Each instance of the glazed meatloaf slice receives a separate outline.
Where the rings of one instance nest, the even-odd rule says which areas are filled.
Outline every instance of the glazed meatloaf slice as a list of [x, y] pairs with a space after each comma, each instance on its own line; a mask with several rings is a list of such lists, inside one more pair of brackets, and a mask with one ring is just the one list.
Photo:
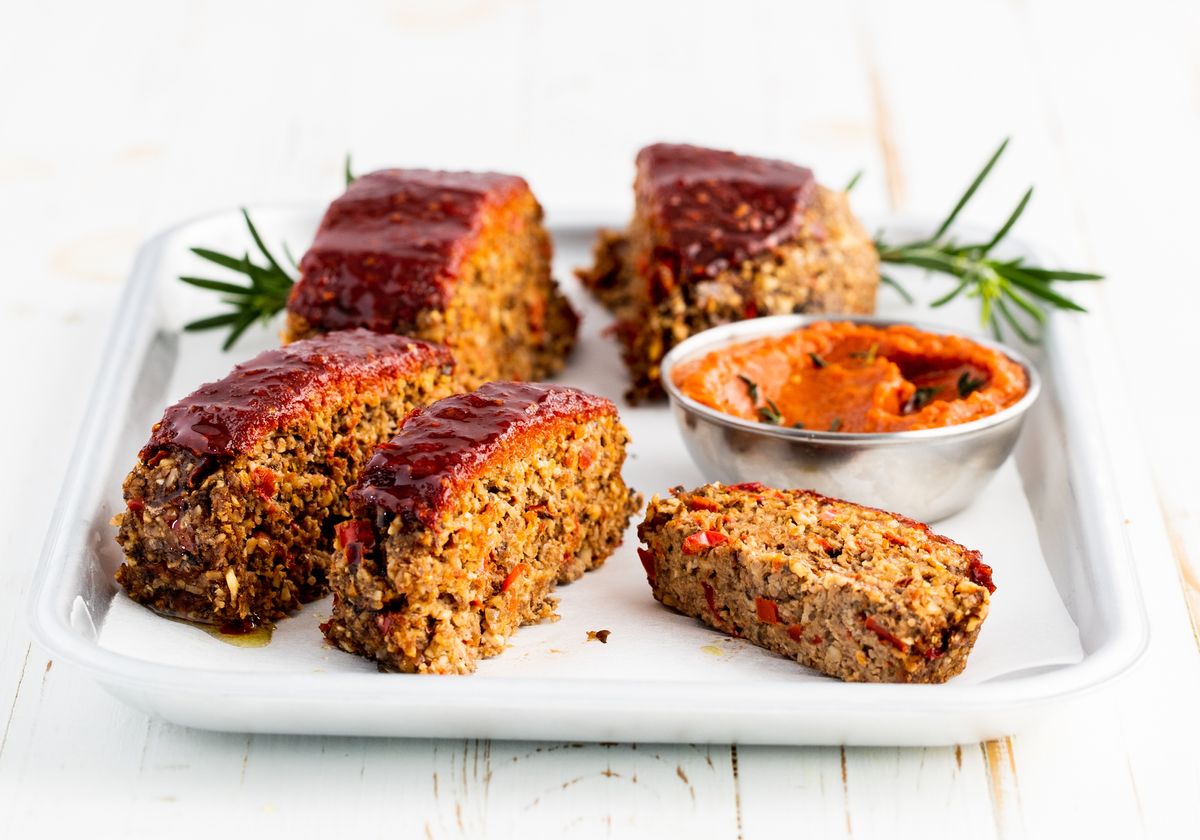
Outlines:
[[872, 313], [879, 279], [877, 254], [869, 236], [851, 212], [846, 194], [819, 186], [809, 169], [785, 162], [684, 145], [658, 144], [642, 149], [637, 158], [634, 217], [626, 232], [602, 231], [596, 245], [594, 266], [577, 273], [584, 284], [617, 315], [613, 328], [631, 377], [630, 399], [661, 396], [660, 362], [669, 349], [690, 335], [719, 324], [760, 316], [808, 312]]
[[495, 379], [534, 380], [559, 371], [574, 344], [578, 319], [551, 276], [551, 242], [542, 222], [542, 210], [523, 178], [503, 174], [390, 169], [359, 176], [329, 208], [310, 248], [300, 263], [300, 279], [290, 294], [285, 340], [293, 340], [321, 332], [359, 327], [447, 344], [454, 354], [463, 383], [470, 387]]
[[331, 580], [334, 597], [333, 617], [322, 627], [329, 640], [344, 650], [377, 660], [381, 669], [439, 674], [472, 672], [479, 658], [497, 655], [520, 625], [555, 617], [554, 584], [570, 581], [602, 563], [618, 545], [631, 515], [640, 507], [640, 498], [624, 484], [621, 474], [627, 436], [611, 401], [566, 387], [494, 381], [472, 393], [448, 397], [408, 416], [393, 441], [380, 447], [350, 495], [357, 518], [339, 526]]
[[240, 629], [282, 616], [324, 592], [334, 524], [348, 515], [345, 493], [378, 443], [388, 440], [409, 410], [454, 392], [453, 363], [447, 348], [403, 337], [353, 330], [327, 334], [262, 353], [167, 409], [123, 486], [127, 510], [115, 518], [126, 560], [116, 574], [129, 596], [163, 614]]
[[979, 555], [907, 518], [800, 490], [780, 491], [756, 483], [728, 486], [713, 484], [651, 500], [638, 534], [648, 548], [639, 549], [655, 599], [679, 611], [846, 682], [940, 683], [961, 672], [988, 612], [992, 572]]

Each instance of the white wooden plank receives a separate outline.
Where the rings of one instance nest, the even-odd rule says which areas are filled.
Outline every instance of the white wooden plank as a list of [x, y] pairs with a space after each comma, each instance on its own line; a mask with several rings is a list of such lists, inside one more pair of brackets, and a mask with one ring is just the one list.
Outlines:
[[[1059, 123], [1064, 167], [1072, 176], [1088, 250], [1112, 275], [1104, 290], [1113, 319], [1114, 349], [1110, 382], [1118, 381], [1125, 412], [1103, 418], [1120, 439], [1134, 441], [1147, 422], [1138, 409], [1144, 394], [1171, 395], [1154, 402], [1153, 433], [1142, 436], [1169, 515], [1196, 510], [1196, 476], [1200, 452], [1170, 431], [1191, 426], [1200, 405], [1188, 389], [1175, 388], [1169, 366], [1142, 365], [1148, 346], [1160, 358], [1188, 358], [1192, 352], [1192, 314], [1199, 310], [1200, 294], [1191, 281], [1200, 266], [1196, 254], [1180, 244], [1191, 241], [1195, 217], [1189, 199], [1200, 186], [1200, 172], [1193, 151], [1200, 142], [1200, 114], [1195, 97], [1196, 13], [1185, 4], [1161, 4], [1139, 10], [1135, 24], [1122, 10], [1098, 4], [1081, 15], [1064, 4], [1028, 8], [1047, 97]], [[1200, 741], [1200, 726], [1191, 710], [1200, 687], [1196, 639], [1189, 631], [1182, 573], [1156, 532], [1153, 486], [1126, 487], [1131, 537], [1147, 549], [1139, 553], [1139, 574], [1154, 628], [1148, 660], [1096, 719], [1096, 738], [1082, 747], [1071, 744], [1083, 766], [1120, 765], [1115, 742], [1124, 747], [1126, 772], [1136, 796], [1136, 830], [1150, 837], [1178, 834], [1190, 819], [1180, 807], [1200, 788], [1200, 767], [1185, 758]], [[1062, 807], [1091, 811], [1111, 793], [1104, 784], [1086, 798], [1078, 784]], [[1030, 766], [1043, 781], [1051, 776], [1049, 751], [1065, 749], [1065, 737]], [[1113, 453], [1118, 463], [1139, 458], [1136, 444]], [[1190, 546], [1180, 540], [1178, 546], [1186, 559]]]
[[[1014, 201], [1025, 182], [1036, 182], [1039, 191], [1018, 231], [1048, 243], [1064, 259], [1113, 271], [1110, 287], [1120, 282], [1114, 267], [1090, 247], [1085, 214], [1070, 200], [1081, 179], [1108, 179], [1097, 160], [1090, 171], [1072, 172], [1063, 162], [1078, 160], [1073, 147], [1063, 145], [1067, 118], [1058, 102], [1047, 99], [1034, 41], [1024, 32], [1030, 22], [1010, 7], [990, 4], [971, 8], [938, 6], [936, 28], [927, 25], [931, 15], [914, 14], [911, 6], [886, 12], [877, 6], [872, 25], [889, 69], [885, 87], [893, 97], [896, 129], [907, 172], [914, 206], [939, 211], [966, 181], [966, 174], [952, 178], [950, 172], [968, 173], [979, 164], [968, 161], [965, 146], [975, 146], [977, 162], [992, 142], [986, 135], [1017, 134], [1009, 155], [967, 217], [973, 220], [1001, 219], [1007, 208], [995, 196], [1005, 193]], [[992, 788], [996, 830], [1005, 837], [1067, 829], [1117, 832], [1135, 837], [1142, 829], [1145, 779], [1137, 779], [1120, 726], [1113, 732], [1113, 699], [1087, 704], [1061, 728], [982, 747]], [[1107, 84], [1097, 84], [1098, 68], [1081, 60], [1081, 49], [1099, 56], [1109, 54], [1115, 32], [1078, 31], [1077, 15], [1062, 5], [1060, 27], [1040, 44], [1088, 81], [1093, 91], [1107, 90]], [[905, 63], [901, 52], [911, 49], [937, 57], [925, 63]], [[1069, 753], [1072, 778], [1065, 782], [1060, 758]], [[921, 145], [935, 144], [939, 154], [921, 153]], [[1079, 47], [1068, 54], [1065, 44]]]

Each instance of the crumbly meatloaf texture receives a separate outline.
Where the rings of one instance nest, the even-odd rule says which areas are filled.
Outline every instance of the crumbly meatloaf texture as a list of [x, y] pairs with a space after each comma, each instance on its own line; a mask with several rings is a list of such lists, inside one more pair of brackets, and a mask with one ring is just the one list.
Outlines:
[[130, 597], [163, 614], [240, 630], [282, 616], [324, 593], [334, 524], [349, 515], [345, 494], [378, 443], [389, 440], [408, 411], [456, 391], [451, 357], [446, 348], [397, 336], [355, 330], [328, 334], [263, 353], [167, 409], [123, 485], [127, 509], [113, 520], [127, 559], [115, 575]]
[[467, 388], [496, 379], [538, 380], [562, 368], [575, 342], [578, 318], [551, 276], [552, 243], [542, 223], [542, 210], [523, 178], [492, 173], [433, 172], [424, 170], [384, 170], [359, 177], [329, 208], [312, 245], [300, 264], [301, 278], [290, 295], [284, 340], [293, 340], [329, 330], [363, 327], [379, 332], [396, 333], [448, 345], [456, 358], [460, 377]]
[[617, 316], [612, 330], [622, 346], [622, 354], [631, 378], [630, 399], [637, 400], [661, 396], [660, 364], [667, 351], [692, 334], [720, 324], [760, 316], [797, 313], [871, 313], [874, 309], [879, 278], [877, 253], [869, 236], [851, 212], [847, 195], [817, 186], [809, 170], [787, 163], [686, 146], [660, 144], [643, 149], [638, 158], [635, 214], [627, 232], [601, 231], [595, 247], [594, 266], [577, 273], [583, 284]]
[[474, 672], [478, 659], [499, 654], [520, 625], [557, 617], [553, 587], [600, 565], [620, 543], [630, 517], [640, 508], [641, 498], [624, 484], [621, 474], [627, 436], [612, 402], [574, 389], [547, 385], [495, 382], [469, 394], [453, 396], [410, 415], [392, 442], [380, 448], [351, 494], [357, 518], [339, 526], [331, 580], [334, 597], [333, 617], [322, 627], [329, 640], [344, 650], [374, 659], [383, 670], [441, 674]]
[[726, 486], [711, 483], [691, 491], [676, 488], [670, 497], [652, 499], [638, 534], [647, 547], [639, 550], [655, 599], [681, 612], [841, 680], [883, 683], [940, 683], [961, 672], [988, 612], [992, 572], [979, 555], [904, 517], [803, 491], [781, 491], [754, 484]]

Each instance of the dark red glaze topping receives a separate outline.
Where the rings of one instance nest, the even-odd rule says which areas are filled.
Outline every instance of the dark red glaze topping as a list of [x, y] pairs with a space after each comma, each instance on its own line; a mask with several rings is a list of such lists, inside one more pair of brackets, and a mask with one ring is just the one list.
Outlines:
[[992, 576], [992, 568], [980, 560], [977, 553], [970, 559], [969, 574], [970, 579], [977, 584], [984, 587], [991, 593], [995, 592], [995, 587]]
[[359, 326], [381, 332], [392, 332], [414, 323], [421, 310], [445, 308], [462, 262], [483, 226], [487, 212], [530, 190], [522, 178], [503, 174], [390, 169], [359, 176], [328, 208], [311, 247], [300, 262], [300, 279], [291, 293], [287, 309], [319, 330], [336, 330]]
[[490, 382], [471, 393], [452, 395], [415, 411], [404, 420], [395, 438], [377, 448], [357, 483], [349, 492], [350, 501], [363, 512], [368, 507], [433, 527], [438, 514], [460, 483], [472, 479], [497, 457], [521, 458], [520, 444], [540, 432], [549, 432], [565, 421], [580, 422], [602, 414], [616, 414], [616, 406], [607, 399], [568, 387], [538, 383]]
[[398, 335], [384, 335], [360, 329], [325, 334], [267, 351], [236, 367], [224, 379], [205, 385], [166, 410], [140, 455], [148, 465], [166, 447], [180, 447], [201, 456], [224, 457], [247, 451], [269, 433], [311, 410], [331, 390], [361, 391], [375, 384], [409, 378], [427, 367], [453, 365], [448, 348]]
[[817, 191], [812, 170], [785, 162], [686, 145], [656, 144], [642, 149], [638, 156], [638, 201], [648, 207], [662, 239], [654, 257], [673, 266], [678, 277], [684, 280], [715, 276], [747, 259], [797, 237], [805, 213]]

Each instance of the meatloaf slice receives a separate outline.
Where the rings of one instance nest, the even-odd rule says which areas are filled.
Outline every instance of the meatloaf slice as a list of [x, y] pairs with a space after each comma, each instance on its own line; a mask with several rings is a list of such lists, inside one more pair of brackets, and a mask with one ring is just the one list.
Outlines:
[[167, 615], [240, 629], [281, 617], [324, 592], [334, 521], [348, 516], [344, 491], [356, 478], [376, 444], [389, 439], [410, 409], [453, 392], [453, 363], [447, 348], [402, 337], [355, 330], [327, 334], [263, 353], [236, 368], [224, 379], [204, 386], [166, 410], [123, 487], [127, 510], [114, 519], [126, 558], [116, 576], [131, 598]]
[[469, 388], [494, 379], [534, 380], [559, 371], [574, 344], [578, 319], [551, 276], [551, 242], [542, 222], [542, 210], [523, 178], [504, 174], [390, 169], [359, 176], [328, 209], [311, 246], [300, 263], [300, 279], [290, 294], [285, 341], [331, 330], [364, 327], [378, 332], [403, 334], [448, 345], [458, 362], [459, 375]]
[[445, 674], [472, 672], [479, 658], [497, 655], [520, 625], [556, 616], [552, 588], [600, 565], [618, 545], [631, 515], [640, 507], [640, 499], [621, 478], [627, 434], [611, 401], [566, 387], [494, 381], [472, 393], [448, 397], [408, 416], [393, 441], [379, 448], [350, 494], [356, 518], [339, 526], [331, 580], [334, 597], [333, 616], [322, 628], [330, 641], [345, 650], [377, 660], [381, 669]]
[[617, 315], [614, 327], [631, 379], [630, 399], [661, 396], [660, 363], [667, 351], [690, 335], [716, 325], [759, 316], [808, 312], [872, 313], [879, 279], [877, 254], [871, 240], [851, 212], [846, 194], [819, 186], [809, 169], [784, 162], [685, 145], [657, 144], [642, 149], [637, 158], [634, 218], [625, 232], [602, 231], [596, 244], [594, 266], [577, 273], [583, 283]]
[[990, 568], [981, 562], [980, 555], [930, 531], [927, 526], [893, 514], [800, 490], [775, 490], [756, 483], [727, 486], [712, 483], [688, 492], [676, 487], [668, 498], [653, 498], [638, 534], [649, 548], [639, 549], [655, 599], [722, 631], [736, 635], [830, 675], [851, 682], [940, 683], [961, 672], [987, 613], [992, 585]]

